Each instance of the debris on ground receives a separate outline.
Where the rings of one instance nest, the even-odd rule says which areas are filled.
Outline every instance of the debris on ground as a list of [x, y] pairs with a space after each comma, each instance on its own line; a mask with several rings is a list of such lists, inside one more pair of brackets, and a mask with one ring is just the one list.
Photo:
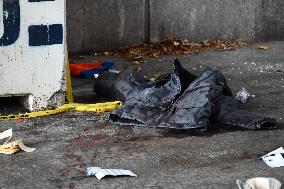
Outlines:
[[239, 188], [240, 189], [279, 189], [281, 188], [281, 184], [277, 179], [273, 178], [265, 178], [259, 177], [257, 178], [253, 178], [246, 181], [245, 183], [240, 180], [239, 180], [236, 182]]
[[99, 74], [110, 69], [113, 65], [113, 63], [111, 62], [103, 62], [98, 61], [94, 62], [78, 63], [69, 62], [70, 71], [71, 75], [84, 78], [87, 79], [91, 79], [95, 77]]
[[98, 68], [102, 66], [102, 62], [98, 61], [91, 62], [79, 63], [75, 63], [71, 61], [70, 60], [69, 65], [71, 75], [76, 76], [80, 76], [80, 74], [82, 71], [86, 71]]
[[117, 169], [103, 169], [99, 167], [88, 167], [87, 170], [87, 176], [95, 176], [100, 180], [106, 176], [124, 176], [137, 177], [137, 175], [133, 173], [133, 172], [129, 170]]
[[[241, 105], [238, 100], [232, 97], [232, 93], [224, 76], [219, 72], [213, 69], [208, 68], [198, 76], [192, 74], [183, 68], [178, 60], [174, 61], [175, 68], [173, 72], [162, 76], [157, 80], [153, 82], [145, 79], [140, 80], [136, 77], [125, 77], [125, 73], [121, 73], [116, 75], [110, 75], [99, 77], [95, 84], [95, 91], [107, 98], [115, 98], [124, 101], [123, 107], [111, 113], [110, 118], [111, 122], [121, 125], [127, 125], [166, 128], [181, 129], [188, 129], [202, 131], [206, 131], [210, 121], [229, 126], [250, 129], [272, 129], [277, 127], [275, 119], [264, 117], [241, 109]], [[108, 85], [103, 85], [107, 79]]]
[[272, 64], [274, 65], [269, 64], [265, 64], [265, 65], [254, 62], [246, 62], [243, 64], [245, 64], [247, 68], [246, 68], [248, 72], [254, 71], [262, 73], [272, 73], [274, 72], [281, 73], [283, 68], [282, 67], [280, 64]]
[[116, 73], [116, 74], [120, 73], [120, 71], [111, 69], [109, 69], [108, 72], [112, 73]]
[[139, 64], [141, 60], [148, 56], [150, 57], [157, 58], [163, 55], [179, 55], [192, 54], [203, 51], [210, 50], [232, 50], [239, 47], [247, 47], [248, 43], [244, 41], [240, 40], [229, 41], [215, 40], [206, 40], [199, 43], [194, 43], [187, 40], [172, 38], [166, 38], [160, 42], [150, 44], [146, 44], [135, 46], [130, 46], [119, 48], [118, 50], [111, 52], [95, 53], [104, 56], [115, 56], [120, 57], [127, 58], [137, 64]]
[[283, 147], [281, 147], [274, 151], [269, 153], [266, 155], [262, 157], [263, 161], [269, 166], [272, 168], [276, 168], [283, 167], [284, 165], [284, 151]]
[[4, 144], [0, 145], [0, 154], [13, 154], [20, 151], [21, 150], [27, 152], [32, 152], [36, 150], [36, 148], [30, 148], [24, 145], [22, 141], [23, 140], [17, 140], [9, 142], [12, 137], [13, 133], [12, 129], [10, 129], [5, 131], [1, 133], [0, 134], [0, 140], [8, 138]]
[[252, 97], [252, 95], [244, 88], [242, 88], [237, 92], [236, 99], [243, 103], [247, 103], [250, 97]]
[[256, 48], [259, 49], [264, 50], [268, 50], [270, 48], [266, 45], [257, 45]]

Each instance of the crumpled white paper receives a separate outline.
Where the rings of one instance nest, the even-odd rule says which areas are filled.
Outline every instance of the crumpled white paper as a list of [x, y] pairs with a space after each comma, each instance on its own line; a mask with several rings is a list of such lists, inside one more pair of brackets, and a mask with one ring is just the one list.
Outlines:
[[275, 151], [271, 152], [264, 156], [262, 158], [265, 163], [272, 168], [276, 168], [284, 166], [284, 151], [283, 147], [276, 149]]
[[129, 170], [117, 169], [103, 169], [99, 167], [88, 167], [87, 170], [87, 176], [92, 176], [94, 175], [100, 180], [106, 176], [126, 176], [137, 177], [137, 175], [133, 173], [133, 172]]

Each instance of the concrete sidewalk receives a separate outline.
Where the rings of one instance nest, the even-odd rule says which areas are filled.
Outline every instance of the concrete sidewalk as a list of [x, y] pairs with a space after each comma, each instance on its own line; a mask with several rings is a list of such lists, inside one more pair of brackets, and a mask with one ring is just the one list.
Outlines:
[[[284, 50], [284, 42], [268, 42], [269, 50], [258, 50], [254, 46], [232, 51], [211, 51], [185, 56], [178, 57], [186, 69], [198, 74], [207, 67], [213, 67], [223, 72], [235, 93], [242, 86], [257, 97], [244, 106], [245, 109], [275, 118], [279, 123], [279, 129], [267, 131], [247, 131], [222, 128], [213, 129], [206, 133], [181, 133], [165, 130], [116, 126], [107, 122], [108, 114], [82, 113], [71, 113], [41, 118], [26, 120], [21, 124], [14, 121], [0, 121], [1, 131], [10, 128], [14, 128], [14, 138], [23, 138], [25, 143], [29, 146], [38, 148], [34, 153], [20, 153], [13, 155], [0, 155], [1, 160], [0, 165], [0, 188], [153, 188], [196, 188], [200, 189], [217, 188], [237, 188], [234, 182], [238, 179], [245, 180], [252, 177], [274, 177], [284, 183], [284, 168], [271, 169], [259, 159], [264, 154], [284, 145]], [[88, 165], [92, 165], [107, 168], [120, 168], [129, 169], [138, 174], [139, 178], [131, 178], [125, 177], [104, 179], [99, 181], [94, 177], [87, 177], [85, 172]], [[148, 59], [147, 63], [140, 65], [143, 70], [149, 74], [165, 73], [171, 70], [171, 63], [175, 56], [164, 56], [158, 59]], [[94, 102], [98, 100], [92, 90], [93, 83], [91, 81], [76, 79], [73, 84], [75, 97], [82, 102]], [[74, 61], [101, 59], [115, 60], [115, 69], [121, 70], [131, 65], [127, 60], [109, 57], [85, 57]], [[15, 105], [0, 100], [1, 109], [0, 114], [23, 111]]]

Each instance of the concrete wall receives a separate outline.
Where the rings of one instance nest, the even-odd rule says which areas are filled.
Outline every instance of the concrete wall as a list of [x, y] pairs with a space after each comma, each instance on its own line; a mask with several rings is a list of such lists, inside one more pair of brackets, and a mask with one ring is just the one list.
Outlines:
[[256, 33], [255, 37], [256, 39], [265, 40], [284, 40], [284, 1], [282, 0], [261, 0], [258, 4], [258, 6], [255, 12], [256, 18]]
[[144, 42], [145, 37], [144, 29], [145, 25], [144, 14], [145, 0], [68, 0], [67, 3], [68, 46], [70, 51], [88, 51], [93, 49], [100, 50], [110, 49], [129, 44], [139, 44]]
[[151, 41], [157, 41], [167, 36], [173, 36], [182, 38], [186, 38], [190, 40], [198, 41], [206, 39], [235, 39], [239, 38], [246, 39], [254, 39], [255, 17], [255, 12], [257, 5], [256, 0], [151, 0], [150, 9], [151, 20], [150, 21]]
[[167, 36], [185, 38], [195, 41], [207, 39], [233, 39], [262, 40], [284, 40], [284, 0], [106, 0], [102, 1], [96, 0], [68, 0], [67, 4], [68, 20], [67, 18], [68, 30], [68, 44], [70, 52], [93, 50], [106, 50], [116, 48], [123, 45], [141, 43], [149, 41], [154, 42], [162, 39]]
[[196, 41], [207, 39], [235, 39], [258, 40], [284, 40], [284, 0], [150, 0], [150, 31], [151, 41], [157, 41], [167, 36], [173, 36], [190, 39]]
[[30, 111], [39, 110], [51, 106], [57, 106], [64, 103], [65, 79], [65, 42], [64, 36], [65, 30], [65, 0], [48, 1], [30, 0], [0, 0], [0, 11], [1, 15], [0, 24], [0, 96], [21, 96], [24, 104]]

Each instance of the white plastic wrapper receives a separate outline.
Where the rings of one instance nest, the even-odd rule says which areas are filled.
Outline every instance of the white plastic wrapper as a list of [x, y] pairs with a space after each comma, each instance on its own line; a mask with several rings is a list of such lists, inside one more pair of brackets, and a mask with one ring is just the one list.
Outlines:
[[263, 161], [269, 166], [272, 168], [274, 168], [283, 167], [284, 165], [284, 149], [281, 147], [274, 151], [269, 153], [266, 155], [262, 157]]
[[137, 175], [133, 173], [133, 172], [129, 170], [117, 169], [103, 169], [99, 167], [91, 167], [87, 168], [87, 176], [92, 176], [94, 175], [100, 180], [106, 176], [126, 176], [137, 177]]
[[12, 129], [9, 129], [1, 133], [0, 134], [0, 140], [7, 138], [8, 138], [5, 143], [6, 143], [11, 139], [12, 135], [13, 134]]
[[238, 100], [242, 102], [243, 103], [247, 103], [248, 99], [253, 96], [244, 88], [240, 88], [242, 89], [237, 93], [236, 98]]
[[267, 178], [257, 177], [259, 178], [254, 178], [247, 180], [244, 184], [243, 182], [239, 180], [236, 182], [239, 188], [240, 189], [279, 189], [281, 188], [281, 184], [277, 179], [273, 178]]

